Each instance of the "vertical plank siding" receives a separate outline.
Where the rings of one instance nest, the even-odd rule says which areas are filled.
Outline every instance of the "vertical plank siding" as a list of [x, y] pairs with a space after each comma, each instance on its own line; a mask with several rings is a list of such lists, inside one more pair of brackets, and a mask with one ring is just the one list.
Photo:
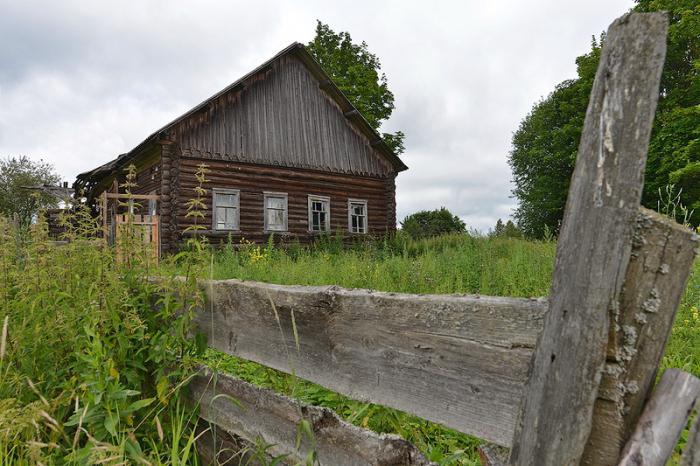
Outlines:
[[169, 136], [180, 145], [183, 156], [189, 157], [252, 163], [264, 165], [303, 168], [340, 173], [385, 177], [394, 172], [393, 167], [350, 122], [337, 103], [320, 88], [318, 81], [295, 55], [284, 55], [236, 88], [218, 97], [200, 111], [174, 126]]
[[288, 194], [288, 234], [274, 233], [277, 238], [297, 239], [301, 242], [311, 241], [317, 234], [309, 233], [308, 212], [308, 195], [330, 196], [330, 224], [332, 233], [338, 231], [348, 234], [348, 198], [367, 200], [368, 235], [380, 235], [395, 229], [395, 210], [392, 204], [387, 205], [387, 197], [393, 197], [393, 179], [385, 179], [326, 173], [297, 169], [270, 167], [214, 160], [202, 160], [188, 157], [181, 159], [180, 165], [178, 201], [175, 207], [179, 231], [192, 224], [192, 218], [186, 218], [186, 200], [194, 196], [194, 188], [197, 184], [195, 174], [199, 164], [205, 162], [209, 167], [206, 201], [208, 208], [203, 225], [209, 230], [212, 224], [211, 197], [212, 188], [228, 188], [240, 190], [240, 231], [205, 231], [215, 244], [230, 234], [236, 242], [243, 237], [251, 241], [265, 241], [263, 191], [283, 192]]

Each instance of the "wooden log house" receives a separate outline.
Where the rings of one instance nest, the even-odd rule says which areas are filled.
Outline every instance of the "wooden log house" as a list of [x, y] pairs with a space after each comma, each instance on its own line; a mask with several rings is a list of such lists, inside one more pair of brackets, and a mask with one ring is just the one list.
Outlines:
[[[320, 234], [342, 232], [347, 236], [381, 235], [396, 229], [395, 178], [406, 166], [342, 93], [302, 44], [294, 43], [248, 74], [152, 134], [132, 150], [105, 164], [78, 176], [74, 189], [95, 205], [108, 190], [112, 195], [132, 163], [137, 169], [135, 194], [158, 196], [144, 204], [142, 212], [159, 217], [160, 243], [163, 251], [175, 251], [183, 240], [186, 228], [192, 224], [192, 218], [186, 217], [186, 202], [195, 196], [195, 173], [199, 164], [208, 164], [205, 229], [201, 232], [215, 244], [225, 240], [263, 242], [273, 233], [277, 239], [308, 243]], [[106, 217], [113, 216], [117, 211], [108, 211]]]

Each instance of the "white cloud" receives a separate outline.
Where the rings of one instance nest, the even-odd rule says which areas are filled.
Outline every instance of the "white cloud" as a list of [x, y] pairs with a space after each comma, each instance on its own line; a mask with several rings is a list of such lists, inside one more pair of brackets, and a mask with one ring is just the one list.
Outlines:
[[486, 230], [499, 218], [507, 217], [515, 203], [510, 197], [510, 171], [506, 162], [512, 133], [536, 100], [550, 92], [558, 82], [575, 76], [574, 58], [589, 49], [591, 35], [597, 35], [634, 4], [631, 0], [549, 0], [482, 2], [476, 0], [426, 3], [403, 1], [356, 1], [351, 4], [322, 1], [230, 2], [142, 1], [98, 2], [80, 1], [45, 2], [0, 0], [0, 156], [23, 154], [51, 161], [67, 180], [134, 147], [150, 133], [252, 69], [293, 41], [307, 42], [313, 36], [316, 18], [328, 23], [335, 30], [348, 30], [356, 41], [364, 40], [380, 58], [396, 98], [396, 110], [385, 130], [402, 129], [407, 135], [404, 159], [411, 169], [398, 176], [398, 218], [417, 210], [446, 206], [473, 227]]

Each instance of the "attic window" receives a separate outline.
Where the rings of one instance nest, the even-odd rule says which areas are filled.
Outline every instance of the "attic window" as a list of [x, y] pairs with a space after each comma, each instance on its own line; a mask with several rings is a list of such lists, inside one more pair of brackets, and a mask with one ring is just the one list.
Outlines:
[[325, 232], [330, 231], [330, 198], [328, 197], [311, 195], [308, 198], [309, 224], [309, 230], [313, 232]]
[[213, 224], [212, 226], [214, 230], [239, 230], [239, 225], [240, 211], [239, 207], [240, 203], [240, 194], [239, 190], [226, 189], [220, 188], [212, 188], [213, 202]]

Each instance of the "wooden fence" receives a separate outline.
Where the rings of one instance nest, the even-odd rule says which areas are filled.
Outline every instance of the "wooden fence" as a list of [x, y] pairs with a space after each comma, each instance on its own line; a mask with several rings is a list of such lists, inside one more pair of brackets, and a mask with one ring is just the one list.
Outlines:
[[[326, 287], [284, 286], [231, 280], [202, 282], [208, 304], [196, 314], [196, 326], [207, 335], [212, 348], [301, 377], [349, 397], [395, 408], [486, 440], [481, 457], [487, 464], [542, 465], [630, 465], [665, 464], [700, 394], [700, 380], [679, 371], [667, 371], [649, 403], [652, 386], [697, 249], [698, 235], [640, 206], [648, 142], [658, 96], [668, 19], [662, 13], [624, 15], [609, 27], [589, 105], [558, 245], [552, 288], [548, 300], [479, 296], [423, 296]], [[397, 437], [375, 434], [345, 423], [328, 410], [307, 405], [204, 368], [191, 384], [191, 398], [200, 404], [200, 417], [215, 427], [200, 450], [215, 458], [218, 445], [215, 432], [274, 444], [270, 453], [291, 453], [290, 461], [300, 460], [313, 448], [322, 464], [373, 465], [429, 464], [415, 448]], [[687, 466], [700, 464], [700, 434], [697, 419], [684, 453]], [[295, 446], [301, 420], [307, 421], [315, 437]]]

